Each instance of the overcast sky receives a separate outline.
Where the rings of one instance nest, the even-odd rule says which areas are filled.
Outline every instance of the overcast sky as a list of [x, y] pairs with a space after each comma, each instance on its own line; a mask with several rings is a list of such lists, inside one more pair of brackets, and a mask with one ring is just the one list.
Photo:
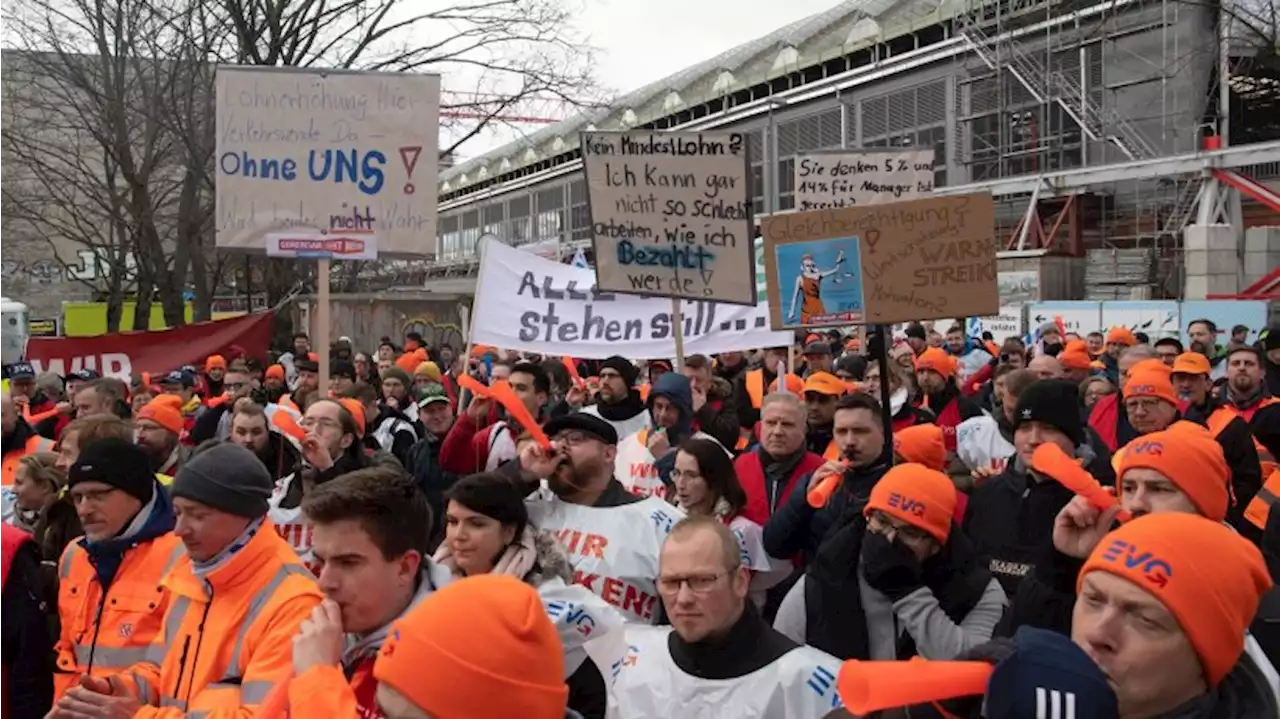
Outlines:
[[[621, 94], [658, 80], [738, 45], [766, 35], [787, 24], [836, 6], [841, 0], [786, 0], [782, 2], [744, 2], [740, 0], [648, 0], [638, 3], [633, 0], [586, 0], [586, 10], [580, 17], [580, 30], [590, 36], [591, 44], [599, 49], [598, 79], [603, 86]], [[463, 146], [464, 159], [473, 157], [515, 138], [516, 131], [491, 132]], [[536, 131], [541, 125], [529, 125], [522, 128], [526, 133]]]

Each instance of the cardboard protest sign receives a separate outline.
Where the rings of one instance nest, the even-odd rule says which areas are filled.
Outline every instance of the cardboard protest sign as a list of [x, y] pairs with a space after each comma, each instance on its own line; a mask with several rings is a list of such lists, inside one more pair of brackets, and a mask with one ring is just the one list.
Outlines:
[[221, 66], [217, 69], [216, 154], [216, 244], [218, 248], [264, 251], [280, 256], [367, 260], [381, 255], [418, 256], [434, 252], [436, 233], [440, 77], [436, 75]]
[[[670, 300], [596, 291], [594, 271], [536, 257], [500, 242], [490, 241], [485, 246], [472, 313], [471, 340], [476, 343], [545, 354], [599, 359], [617, 355], [638, 359], [670, 358], [676, 353]], [[751, 307], [710, 302], [685, 301], [682, 306], [685, 355], [716, 353], [762, 347], [787, 346], [795, 340], [791, 332], [772, 332], [766, 303]]]
[[752, 208], [749, 196], [749, 164], [745, 134], [634, 132], [583, 132], [581, 144], [592, 225], [598, 287], [602, 291], [756, 305]]
[[795, 182], [794, 198], [796, 210], [831, 209], [904, 200], [927, 195], [933, 191], [934, 169], [934, 149], [892, 150], [825, 151], [798, 156], [794, 164]]
[[774, 329], [840, 326], [853, 323], [882, 324], [951, 317], [992, 315], [999, 311], [993, 202], [990, 193], [973, 193], [867, 206], [774, 215], [763, 220], [769, 303]]

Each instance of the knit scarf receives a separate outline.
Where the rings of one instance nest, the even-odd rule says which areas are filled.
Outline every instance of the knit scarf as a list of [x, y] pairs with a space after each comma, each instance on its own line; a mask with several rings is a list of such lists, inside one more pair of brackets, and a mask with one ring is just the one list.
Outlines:
[[[527, 525], [518, 540], [508, 545], [498, 559], [490, 573], [512, 576], [522, 580], [533, 568], [537, 559], [537, 552], [534, 532]], [[447, 541], [442, 543], [433, 557], [433, 561], [447, 568], [456, 576], [462, 576], [462, 571], [458, 566]]]

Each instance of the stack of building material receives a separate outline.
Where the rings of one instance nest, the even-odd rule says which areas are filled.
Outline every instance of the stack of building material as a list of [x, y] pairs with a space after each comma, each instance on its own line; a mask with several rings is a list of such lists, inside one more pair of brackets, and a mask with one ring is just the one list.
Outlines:
[[1154, 284], [1156, 261], [1154, 250], [1150, 248], [1133, 249], [1096, 249], [1087, 251], [1085, 277], [1085, 300], [1101, 301], [1106, 300], [1130, 300], [1136, 288], [1150, 287]]

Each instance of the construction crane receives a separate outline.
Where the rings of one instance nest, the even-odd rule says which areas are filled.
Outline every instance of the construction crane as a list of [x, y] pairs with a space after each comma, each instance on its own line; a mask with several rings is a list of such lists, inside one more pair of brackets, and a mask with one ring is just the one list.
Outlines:
[[[568, 116], [563, 111], [571, 107], [571, 103], [535, 98], [531, 101], [545, 103], [563, 113], [533, 113], [527, 114], [511, 112], [487, 113], [475, 106], [496, 105], [510, 102], [510, 97], [500, 95], [452, 91], [444, 91], [442, 99], [441, 117], [471, 120], [497, 120], [517, 124], [535, 124], [548, 125], [560, 122]], [[517, 101], [516, 105], [525, 105], [530, 101]], [[452, 103], [458, 109], [448, 109]]]

